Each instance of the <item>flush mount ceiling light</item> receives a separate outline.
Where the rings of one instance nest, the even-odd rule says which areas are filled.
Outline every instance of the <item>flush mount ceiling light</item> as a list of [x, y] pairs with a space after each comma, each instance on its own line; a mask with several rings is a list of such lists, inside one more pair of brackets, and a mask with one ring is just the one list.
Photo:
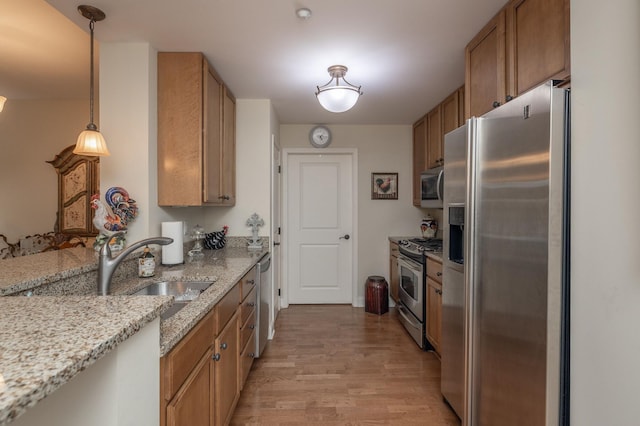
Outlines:
[[7, 98], [3, 96], [0, 96], [0, 112], [2, 112], [4, 107], [5, 101], [6, 103]]
[[98, 130], [94, 122], [94, 50], [94, 24], [105, 19], [106, 15], [99, 9], [92, 6], [84, 5], [80, 5], [78, 8], [79, 13], [90, 21], [89, 27], [90, 29], [90, 121], [86, 128], [79, 136], [73, 153], [78, 155], [95, 156], [109, 156], [110, 154], [107, 148], [105, 140], [101, 133]]
[[362, 96], [361, 86], [355, 86], [346, 81], [344, 77], [348, 69], [345, 65], [334, 65], [327, 68], [332, 80], [323, 86], [318, 86], [316, 94], [318, 100], [322, 107], [331, 112], [338, 113], [347, 111], [353, 107], [357, 102], [361, 94]]
[[298, 17], [299, 18], [303, 20], [307, 20], [311, 18], [312, 14], [311, 10], [307, 8], [300, 8], [296, 10], [296, 14]]

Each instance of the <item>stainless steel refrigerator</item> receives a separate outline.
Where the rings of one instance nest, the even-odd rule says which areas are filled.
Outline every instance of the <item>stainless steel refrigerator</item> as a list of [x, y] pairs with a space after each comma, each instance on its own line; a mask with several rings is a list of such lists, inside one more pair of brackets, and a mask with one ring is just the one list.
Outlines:
[[463, 127], [445, 135], [444, 252], [442, 327], [442, 394], [466, 425], [568, 425], [568, 314], [568, 261], [569, 91], [553, 87], [551, 82], [531, 90], [481, 117], [469, 119]]

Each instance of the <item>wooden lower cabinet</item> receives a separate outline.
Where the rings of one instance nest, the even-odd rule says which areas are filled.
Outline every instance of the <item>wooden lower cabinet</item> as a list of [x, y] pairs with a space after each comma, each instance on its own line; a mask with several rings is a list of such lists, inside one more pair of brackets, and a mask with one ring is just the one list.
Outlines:
[[243, 386], [248, 376], [254, 361], [256, 354], [255, 355], [256, 345], [256, 340], [255, 332], [250, 335], [249, 340], [242, 351], [240, 355], [240, 378], [241, 386]]
[[255, 274], [255, 266], [231, 289], [224, 295], [210, 312], [194, 326], [190, 332], [167, 354], [160, 361], [160, 391], [161, 397], [160, 426], [216, 426], [229, 424], [240, 395], [241, 390], [252, 366], [255, 350], [256, 314], [255, 309], [256, 301]]
[[216, 339], [214, 347], [215, 373], [215, 390], [214, 394], [215, 404], [215, 413], [216, 425], [225, 425], [229, 423], [232, 414], [239, 397], [240, 390], [238, 377], [239, 371], [239, 362], [238, 358], [239, 348], [239, 331], [238, 320], [239, 314], [237, 311]]
[[390, 241], [390, 250], [389, 273], [389, 293], [392, 299], [397, 303], [399, 299], [399, 283], [398, 260], [398, 255], [399, 253], [398, 244]]
[[214, 408], [212, 391], [213, 387], [214, 373], [213, 363], [211, 359], [212, 351], [208, 350], [178, 392], [168, 405], [166, 409], [166, 422], [167, 426], [178, 426], [182, 425], [197, 426], [210, 426], [211, 419], [214, 418]]
[[442, 285], [429, 277], [427, 277], [427, 315], [426, 338], [432, 345], [437, 353], [440, 354], [441, 330], [442, 291]]
[[442, 315], [442, 263], [428, 257], [426, 263], [427, 273], [427, 280], [426, 284], [427, 292], [427, 316], [425, 336], [434, 348], [435, 352], [441, 354], [441, 345], [442, 323], [441, 319]]

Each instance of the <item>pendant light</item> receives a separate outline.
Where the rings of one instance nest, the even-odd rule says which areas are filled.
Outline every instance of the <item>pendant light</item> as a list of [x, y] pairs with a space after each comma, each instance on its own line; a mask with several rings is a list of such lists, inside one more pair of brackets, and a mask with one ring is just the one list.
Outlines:
[[90, 29], [90, 121], [86, 128], [79, 136], [73, 153], [78, 155], [93, 156], [109, 156], [110, 154], [107, 148], [105, 140], [101, 133], [98, 130], [94, 122], [94, 27], [95, 22], [104, 20], [106, 16], [103, 11], [92, 6], [84, 5], [80, 5], [78, 8], [79, 13], [90, 21], [89, 27]]
[[331, 112], [338, 113], [347, 111], [353, 107], [357, 102], [361, 94], [362, 96], [361, 86], [355, 86], [346, 81], [344, 77], [348, 69], [345, 65], [333, 65], [328, 68], [328, 72], [331, 76], [331, 80], [323, 86], [317, 88], [316, 96], [322, 107]]

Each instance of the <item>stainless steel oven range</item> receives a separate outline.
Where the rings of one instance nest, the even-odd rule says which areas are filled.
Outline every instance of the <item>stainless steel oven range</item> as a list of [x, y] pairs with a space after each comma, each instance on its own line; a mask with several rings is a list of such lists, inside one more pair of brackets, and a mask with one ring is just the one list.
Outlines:
[[398, 241], [399, 250], [398, 263], [399, 283], [399, 297], [400, 301], [397, 306], [400, 321], [420, 348], [427, 350], [432, 349], [425, 336], [426, 302], [426, 261], [425, 252], [442, 251], [442, 239], [411, 239]]

